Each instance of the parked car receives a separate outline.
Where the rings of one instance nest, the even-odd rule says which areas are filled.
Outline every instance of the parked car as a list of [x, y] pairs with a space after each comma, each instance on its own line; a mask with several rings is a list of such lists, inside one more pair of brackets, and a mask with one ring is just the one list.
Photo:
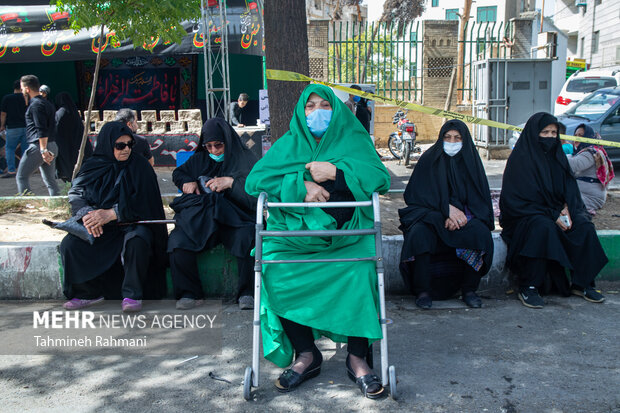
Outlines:
[[596, 90], [607, 87], [614, 87], [620, 85], [620, 69], [609, 70], [601, 69], [597, 69], [583, 72], [576, 72], [567, 79], [559, 95], [556, 100], [554, 108], [554, 115], [557, 116], [562, 114], [572, 108], [590, 93]]
[[[600, 89], [590, 94], [562, 115], [558, 116], [558, 120], [567, 126], [566, 134], [570, 135], [574, 134], [575, 130], [578, 125], [583, 123], [590, 126], [601, 135], [602, 139], [616, 142], [620, 142], [620, 86], [617, 87]], [[613, 163], [620, 163], [620, 148], [605, 146], [607, 152]]]

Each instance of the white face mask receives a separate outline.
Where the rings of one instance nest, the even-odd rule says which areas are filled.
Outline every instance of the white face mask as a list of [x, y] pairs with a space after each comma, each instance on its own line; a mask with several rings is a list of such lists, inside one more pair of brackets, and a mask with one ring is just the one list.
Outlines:
[[444, 151], [447, 155], [452, 156], [456, 155], [461, 149], [462, 147], [462, 142], [452, 142], [454, 143], [444, 141], [443, 144]]

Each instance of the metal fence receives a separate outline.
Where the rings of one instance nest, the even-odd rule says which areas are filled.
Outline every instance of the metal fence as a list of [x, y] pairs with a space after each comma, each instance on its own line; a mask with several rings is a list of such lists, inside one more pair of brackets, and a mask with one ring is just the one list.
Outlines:
[[[329, 64], [328, 81], [338, 83], [366, 83], [375, 84], [377, 93], [392, 98], [410, 101], [420, 101], [422, 96], [424, 72], [432, 69], [422, 67], [423, 41], [423, 30], [420, 21], [408, 24], [399, 35], [396, 24], [339, 21], [332, 23], [329, 28], [328, 41]], [[513, 28], [512, 23], [496, 22], [471, 22], [465, 26], [465, 40], [457, 42], [464, 44], [464, 67], [462, 79], [456, 90], [461, 101], [471, 102], [473, 95], [473, 75], [471, 62], [491, 58], [509, 58]]]
[[421, 61], [422, 43], [421, 26], [419, 22], [406, 25], [399, 36], [396, 25], [383, 23], [351, 22], [341, 22], [334, 22], [330, 25], [328, 41], [329, 53], [329, 64], [328, 77], [330, 82], [345, 83], [366, 83], [375, 84], [378, 93], [391, 98], [406, 100], [417, 100], [421, 98], [422, 85], [421, 78], [418, 78], [418, 61]]
[[472, 89], [473, 81], [473, 62], [490, 58], [503, 58], [510, 57], [509, 52], [513, 35], [513, 26], [511, 22], [506, 23], [502, 22], [484, 22], [478, 23], [474, 22], [465, 26], [465, 39], [457, 43], [464, 43], [464, 67], [461, 85], [457, 85], [457, 92], [464, 102], [471, 102], [474, 94]]

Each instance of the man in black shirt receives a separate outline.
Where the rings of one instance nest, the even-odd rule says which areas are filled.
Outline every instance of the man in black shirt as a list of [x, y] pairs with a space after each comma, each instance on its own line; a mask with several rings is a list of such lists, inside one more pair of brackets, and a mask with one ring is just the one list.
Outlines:
[[15, 177], [16, 173], [15, 158], [15, 153], [18, 143], [20, 146], [20, 154], [24, 152], [27, 146], [26, 137], [26, 126], [25, 122], [26, 102], [24, 96], [21, 92], [20, 80], [16, 80], [13, 85], [13, 93], [4, 96], [0, 105], [1, 109], [0, 116], [0, 132], [6, 129], [6, 152], [8, 172], [1, 178], [6, 178]]
[[126, 124], [134, 134], [135, 144], [131, 151], [140, 154], [146, 158], [153, 167], [154, 165], [154, 157], [152, 156], [150, 146], [146, 138], [136, 134], [138, 127], [136, 114], [133, 110], [126, 108], [122, 108], [117, 113], [115, 120]]
[[20, 194], [32, 192], [29, 185], [29, 179], [33, 172], [38, 168], [51, 196], [55, 196], [60, 194], [59, 188], [55, 178], [55, 156], [58, 152], [58, 148], [55, 142], [55, 110], [52, 104], [41, 96], [39, 92], [40, 84], [39, 79], [33, 75], [26, 75], [21, 77], [20, 82], [22, 93], [29, 98], [29, 105], [25, 115], [27, 142], [28, 146], [21, 159], [17, 172], [17, 187]]
[[230, 121], [231, 125], [238, 127], [243, 127], [254, 124], [250, 118], [251, 114], [247, 105], [249, 99], [249, 95], [245, 93], [241, 93], [237, 101], [230, 104]]

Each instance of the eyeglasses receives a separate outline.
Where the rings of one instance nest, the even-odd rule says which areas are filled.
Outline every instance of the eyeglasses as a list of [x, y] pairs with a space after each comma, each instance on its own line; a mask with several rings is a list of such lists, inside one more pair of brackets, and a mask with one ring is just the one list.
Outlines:
[[128, 142], [117, 142], [114, 144], [114, 148], [118, 150], [123, 150], [127, 147], [131, 149], [134, 146], [135, 142], [136, 141], [132, 140]]
[[204, 147], [207, 149], [213, 149], [217, 150], [223, 147], [224, 145], [225, 144], [221, 142], [217, 142], [215, 143], [204, 143], [203, 146]]

